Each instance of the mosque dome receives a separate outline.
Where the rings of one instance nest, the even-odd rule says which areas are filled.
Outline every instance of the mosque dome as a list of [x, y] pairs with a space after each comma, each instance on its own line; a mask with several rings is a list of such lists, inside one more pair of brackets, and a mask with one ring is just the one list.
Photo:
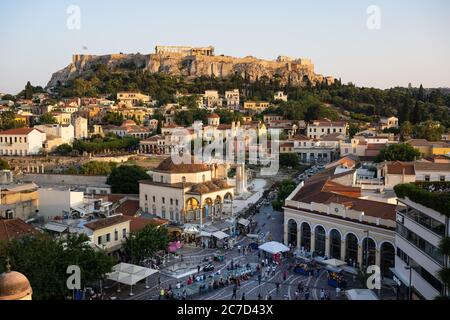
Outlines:
[[21, 273], [15, 271], [11, 271], [8, 261], [7, 263], [6, 271], [0, 275], [0, 300], [31, 300], [32, 294], [32, 289], [30, 284], [27, 278]]

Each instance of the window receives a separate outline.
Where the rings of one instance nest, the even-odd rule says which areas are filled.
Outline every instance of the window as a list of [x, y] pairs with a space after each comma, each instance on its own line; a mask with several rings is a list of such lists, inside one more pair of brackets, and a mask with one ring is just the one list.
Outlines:
[[102, 243], [102, 237], [100, 236], [98, 236], [97, 241], [98, 245], [101, 245]]
[[110, 242], [110, 233], [109, 233], [107, 234], [106, 235], [106, 242]]
[[156, 200], [154, 195], [152, 198], [153, 202], [157, 201]]
[[176, 199], [175, 202], [176, 206], [180, 205], [179, 204], [178, 199]]
[[440, 180], [441, 182], [445, 182], [445, 176], [440, 176]]
[[162, 197], [162, 203], [165, 204], [165, 197]]
[[115, 230], [114, 233], [114, 240], [117, 241], [118, 241], [118, 236], [119, 238], [118, 234], [118, 230]]
[[439, 249], [413, 232], [402, 225], [397, 223], [397, 228], [396, 233], [403, 238], [413, 245], [426, 254], [434, 260], [441, 265], [443, 265], [444, 261], [443, 255], [439, 251]]
[[145, 201], [149, 200], [148, 199], [148, 195], [146, 193], [145, 197]]
[[126, 238], [127, 231], [126, 228], [123, 228], [122, 231], [122, 237], [123, 239]]
[[430, 176], [429, 175], [425, 175], [425, 181], [429, 181], [428, 182], [430, 181]]

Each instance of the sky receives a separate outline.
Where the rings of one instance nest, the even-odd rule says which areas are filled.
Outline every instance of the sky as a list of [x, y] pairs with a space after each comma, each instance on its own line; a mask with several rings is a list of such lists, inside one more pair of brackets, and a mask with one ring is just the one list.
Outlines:
[[[304, 1], [296, 0], [145, 0], [69, 0], [0, 0], [0, 93], [18, 93], [29, 80], [34, 85], [45, 86], [54, 72], [63, 68], [69, 64], [73, 53], [96, 54], [123, 53], [153, 53], [155, 45], [182, 45], [201, 46], [214, 45], [216, 53], [239, 57], [251, 55], [260, 58], [275, 60], [279, 55], [309, 58], [313, 61], [317, 73], [341, 78], [344, 83], [351, 82], [359, 86], [384, 88], [408, 85], [430, 87], [450, 87], [450, 1], [444, 0], [327, 0]], [[67, 12], [73, 4], [80, 10], [79, 20], [75, 19], [74, 11]], [[379, 9], [372, 11], [372, 5]]]

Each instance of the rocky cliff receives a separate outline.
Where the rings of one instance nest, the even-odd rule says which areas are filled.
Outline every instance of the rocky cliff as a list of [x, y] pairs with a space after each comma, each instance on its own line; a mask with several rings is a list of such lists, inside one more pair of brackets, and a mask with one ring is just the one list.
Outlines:
[[173, 75], [182, 75], [189, 78], [204, 76], [228, 77], [237, 74], [252, 81], [266, 76], [270, 79], [277, 77], [284, 83], [290, 82], [294, 85], [303, 85], [307, 79], [313, 83], [326, 81], [330, 84], [334, 81], [334, 77], [325, 77], [314, 72], [314, 66], [309, 59], [293, 59], [286, 57], [279, 57], [275, 61], [264, 60], [253, 57], [238, 58], [226, 56], [189, 55], [178, 53], [156, 53], [147, 55], [137, 54], [118, 54], [98, 56], [88, 55], [74, 55], [71, 63], [65, 68], [53, 74], [47, 86], [52, 87], [63, 85], [68, 81], [80, 76], [87, 76], [94, 71], [97, 66], [101, 64], [113, 71], [119, 71], [141, 70], [153, 73], [161, 72]]

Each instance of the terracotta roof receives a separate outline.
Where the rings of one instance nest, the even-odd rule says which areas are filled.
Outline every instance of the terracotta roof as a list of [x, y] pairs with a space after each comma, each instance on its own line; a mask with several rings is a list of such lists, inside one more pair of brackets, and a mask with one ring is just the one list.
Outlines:
[[406, 142], [412, 146], [417, 146], [415, 147], [424, 146], [429, 146], [430, 144], [430, 142], [425, 139], [411, 139]]
[[144, 229], [147, 225], [151, 224], [158, 225], [158, 226], [168, 224], [167, 220], [155, 218], [151, 219], [140, 217], [132, 217], [130, 221], [130, 230], [131, 232], [135, 232]]
[[295, 194], [292, 200], [307, 203], [311, 203], [311, 202], [327, 204], [334, 203], [338, 203], [357, 211], [362, 211], [366, 215], [395, 221], [396, 211], [395, 213], [396, 205], [357, 198], [359, 188], [344, 186], [329, 180], [329, 178], [324, 178], [313, 181], [308, 181], [303, 188], [300, 189], [296, 195]]
[[0, 241], [9, 241], [26, 235], [33, 234], [37, 234], [38, 232], [34, 227], [26, 223], [20, 219], [0, 219]]
[[1, 131], [0, 130], [0, 135], [27, 135], [34, 130], [41, 132], [41, 131], [35, 128], [15, 128], [17, 129], [12, 129]]
[[194, 159], [192, 157], [191, 160], [191, 164], [175, 164], [172, 159], [173, 158], [169, 157], [162, 161], [154, 170], [154, 171], [158, 171], [176, 173], [191, 173], [209, 171], [209, 166], [203, 163], [199, 164], [194, 163]]
[[394, 161], [396, 162], [388, 163], [387, 166], [387, 173], [390, 174], [400, 174], [411, 175], [415, 175], [415, 173], [414, 162], [408, 162]]
[[90, 223], [85, 224], [84, 226], [94, 231], [113, 226], [117, 224], [125, 222], [130, 220], [131, 218], [126, 216], [120, 215], [110, 217], [106, 218], [97, 220]]
[[211, 113], [213, 114], [208, 115], [208, 118], [213, 119], [220, 118], [220, 116], [215, 113]]
[[450, 163], [444, 163], [424, 162], [420, 162], [416, 161], [414, 165], [414, 169], [416, 170], [425, 171], [436, 171], [444, 173], [449, 172], [450, 172]]
[[132, 217], [136, 215], [140, 208], [139, 204], [139, 200], [125, 200], [124, 202], [119, 205], [116, 209], [116, 213], [120, 213], [126, 216]]
[[370, 150], [380, 150], [386, 147], [386, 145], [381, 143], [377, 144], [372, 144], [370, 143], [367, 145], [367, 149]]
[[336, 126], [342, 126], [347, 125], [347, 121], [332, 121], [324, 119], [325, 120], [318, 120], [314, 121], [310, 124], [308, 125], [315, 126], [331, 126], [329, 127]]
[[311, 139], [304, 135], [298, 134], [300, 135], [296, 135], [294, 136], [289, 140], [303, 141], [307, 141], [311, 140]]

